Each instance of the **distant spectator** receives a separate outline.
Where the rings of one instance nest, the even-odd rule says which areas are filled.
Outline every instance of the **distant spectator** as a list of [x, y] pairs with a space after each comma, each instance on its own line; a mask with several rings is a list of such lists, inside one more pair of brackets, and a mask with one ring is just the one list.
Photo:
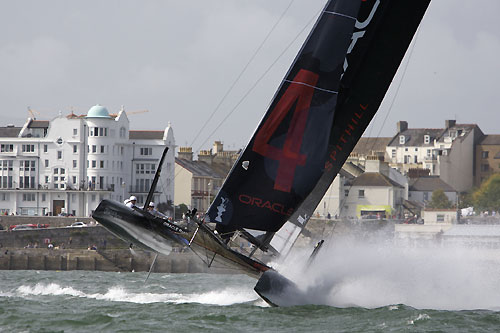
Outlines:
[[48, 244], [48, 249], [51, 250], [54, 248], [54, 245], [51, 243]]

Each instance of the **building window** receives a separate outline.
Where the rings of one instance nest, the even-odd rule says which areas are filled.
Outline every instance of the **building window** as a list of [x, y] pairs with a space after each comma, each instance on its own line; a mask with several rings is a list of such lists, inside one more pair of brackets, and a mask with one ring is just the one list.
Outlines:
[[77, 160], [73, 160], [73, 168], [77, 168]]
[[72, 176], [72, 180], [73, 184], [77, 184], [77, 177], [76, 176]]
[[444, 219], [444, 214], [437, 214], [436, 221], [439, 222], [444, 222], [445, 218]]
[[140, 148], [140, 155], [147, 156], [152, 155], [152, 148]]
[[43, 146], [43, 152], [46, 153], [48, 152], [48, 146], [49, 145], [45, 144]]
[[100, 153], [102, 153], [102, 155], [105, 151], [105, 146], [101, 145], [100, 148]]
[[403, 135], [402, 134], [399, 138], [399, 143], [401, 144], [405, 144], [405, 136]]
[[49, 166], [49, 161], [47, 158], [45, 161], [45, 167], [48, 168]]
[[358, 193], [358, 198], [364, 198], [365, 196], [365, 191], [363, 190], [359, 190]]
[[41, 197], [41, 201], [46, 201], [46, 193], [42, 193]]
[[119, 133], [120, 138], [125, 138], [126, 136], [126, 129], [123, 127], [121, 127]]
[[430, 157], [431, 155], [431, 149], [427, 149], [427, 157]]
[[418, 152], [418, 148], [415, 148], [415, 152]]
[[104, 168], [104, 162], [102, 159], [100, 162], [100, 168]]
[[96, 168], [96, 160], [92, 160], [92, 168]]
[[96, 145], [92, 145], [92, 153], [96, 153], [97, 149]]
[[24, 193], [23, 196], [23, 201], [35, 201], [35, 193]]
[[489, 154], [489, 151], [483, 151], [482, 154], [482, 158], [488, 158]]
[[426, 202], [429, 198], [429, 192], [424, 192], [423, 194], [423, 198]]
[[73, 130], [73, 136], [76, 136], [78, 132], [78, 131], [75, 127]]
[[61, 175], [65, 174], [65, 169], [63, 168], [60, 169], [60, 173]]
[[62, 151], [57, 151], [57, 159], [61, 160], [62, 158]]
[[0, 152], [13, 152], [13, 144], [1, 144], [0, 147]]
[[77, 153], [78, 149], [77, 151], [77, 145], [73, 145], [73, 153]]
[[0, 176], [0, 188], [12, 188], [13, 186], [12, 176]]
[[49, 183], [49, 176], [45, 176], [45, 182], [46, 184]]
[[414, 157], [414, 163], [418, 163], [418, 158], [416, 154]]
[[60, 173], [59, 172], [59, 169], [57, 168], [55, 168], [53, 173], [56, 174]]
[[35, 146], [32, 144], [23, 144], [22, 147], [22, 152], [35, 152]]
[[424, 135], [424, 144], [429, 144], [430, 142], [430, 136], [428, 135]]
[[489, 164], [482, 164], [481, 166], [481, 170], [482, 172], [486, 172], [489, 171]]
[[346, 198], [349, 194], [349, 190], [344, 190], [344, 195]]

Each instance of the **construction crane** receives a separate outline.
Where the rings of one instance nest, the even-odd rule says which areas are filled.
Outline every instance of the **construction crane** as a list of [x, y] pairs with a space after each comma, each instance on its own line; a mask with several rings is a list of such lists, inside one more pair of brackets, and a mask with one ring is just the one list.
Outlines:
[[[126, 113], [128, 117], [128, 115], [139, 114], [149, 112], [149, 110], [139, 110], [135, 111], [127, 111]], [[125, 112], [125, 109], [123, 105], [122, 104], [120, 111], [121, 112]], [[117, 115], [119, 114], [110, 114], [110, 116], [115, 117], [119, 116]]]
[[137, 110], [139, 111], [135, 111], [127, 112], [127, 115], [137, 114], [146, 113], [150, 111], [148, 110]]
[[35, 114], [38, 114], [39, 116], [40, 112], [36, 111], [31, 109], [29, 105], [27, 108], [29, 114], [33, 120], [36, 120], [36, 118]]

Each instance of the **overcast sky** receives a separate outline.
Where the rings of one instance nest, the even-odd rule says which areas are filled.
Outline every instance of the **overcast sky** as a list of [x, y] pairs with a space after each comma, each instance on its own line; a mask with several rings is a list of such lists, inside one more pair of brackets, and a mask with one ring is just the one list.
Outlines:
[[[22, 125], [28, 116], [27, 106], [39, 112], [38, 119], [52, 119], [61, 111], [67, 115], [73, 107], [75, 114], [86, 114], [89, 108], [99, 102], [115, 114], [123, 104], [127, 111], [149, 110], [149, 113], [130, 115], [131, 129], [164, 129], [170, 120], [178, 146], [193, 145], [194, 150], [210, 148], [212, 140], [222, 140], [226, 148], [237, 149], [245, 145], [264, 113], [274, 93], [310, 29], [300, 32], [325, 4], [326, 0], [295, 0], [268, 40], [210, 122], [205, 123], [289, 4], [290, 0], [270, 0], [114, 1], [12, 1], [0, 0], [0, 127], [10, 123]], [[442, 128], [446, 119], [455, 119], [461, 123], [477, 123], [486, 134], [500, 134], [498, 103], [500, 83], [500, 24], [497, 16], [500, 11], [500, 0], [433, 0], [424, 18], [403, 81], [401, 73], [408, 60], [408, 53], [374, 121], [364, 134], [372, 136], [394, 136], [397, 120], [407, 120], [411, 128]], [[272, 64], [271, 69], [252, 91], [253, 86]], [[401, 80], [401, 87], [393, 103], [396, 89]], [[249, 95], [234, 109], [249, 90]], [[224, 118], [228, 119], [215, 131]]]

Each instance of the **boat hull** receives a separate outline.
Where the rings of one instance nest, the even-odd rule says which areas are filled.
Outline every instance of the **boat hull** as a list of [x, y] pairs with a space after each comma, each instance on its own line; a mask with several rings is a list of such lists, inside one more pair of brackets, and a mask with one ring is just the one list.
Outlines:
[[303, 291], [293, 282], [277, 272], [273, 270], [268, 270], [262, 274], [255, 287], [254, 288], [255, 292], [265, 301], [272, 306], [293, 306], [310, 304], [308, 294]]
[[92, 215], [99, 223], [116, 236], [129, 243], [144, 249], [167, 255], [171, 253], [173, 245], [180, 245], [184, 246], [188, 244], [187, 240], [176, 233], [169, 227], [162, 222], [161, 219], [146, 215], [147, 213], [130, 208], [117, 202], [107, 200], [103, 200]]

